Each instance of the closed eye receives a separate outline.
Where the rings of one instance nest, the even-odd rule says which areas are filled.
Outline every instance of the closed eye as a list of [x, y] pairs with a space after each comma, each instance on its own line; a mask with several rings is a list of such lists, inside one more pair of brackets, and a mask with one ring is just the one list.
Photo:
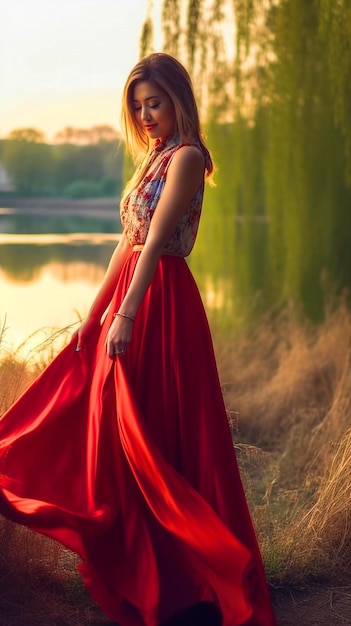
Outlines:
[[[152, 109], [158, 109], [160, 105], [160, 103], [156, 103], [158, 104], [150, 105], [149, 104], [149, 108]], [[134, 112], [136, 112], [141, 111], [142, 107], [140, 106], [134, 106], [133, 108]]]

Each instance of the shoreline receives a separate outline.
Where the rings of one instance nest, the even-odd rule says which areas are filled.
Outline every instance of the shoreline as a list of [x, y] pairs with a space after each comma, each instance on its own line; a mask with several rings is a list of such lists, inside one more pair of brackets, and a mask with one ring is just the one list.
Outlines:
[[69, 214], [86, 215], [93, 215], [97, 213], [101, 216], [113, 217], [113, 214], [119, 213], [119, 206], [120, 198], [116, 197], [72, 199], [64, 198], [49, 198], [41, 197], [37, 198], [9, 197], [0, 197], [0, 213], [6, 214], [23, 213], [27, 213], [41, 215], [60, 215], [65, 213]]

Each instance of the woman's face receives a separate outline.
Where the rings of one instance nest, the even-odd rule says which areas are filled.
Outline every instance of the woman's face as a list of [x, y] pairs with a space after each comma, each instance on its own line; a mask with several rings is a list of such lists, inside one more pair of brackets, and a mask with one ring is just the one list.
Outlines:
[[168, 94], [158, 87], [152, 81], [140, 81], [134, 86], [133, 93], [133, 108], [136, 121], [138, 125], [142, 130], [151, 139], [164, 139], [174, 134], [176, 130], [176, 118], [173, 104]]

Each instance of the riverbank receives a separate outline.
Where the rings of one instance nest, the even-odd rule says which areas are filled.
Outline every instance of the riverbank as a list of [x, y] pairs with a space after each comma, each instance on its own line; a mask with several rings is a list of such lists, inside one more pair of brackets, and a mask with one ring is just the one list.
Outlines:
[[[244, 328], [234, 339], [214, 331], [215, 347], [224, 397], [233, 434], [238, 462], [263, 556], [278, 626], [336, 626], [351, 625], [350, 607], [351, 595], [350, 559], [351, 549], [351, 432], [350, 428], [351, 412], [350, 387], [351, 381], [351, 315], [344, 301], [326, 311], [324, 323], [317, 327], [303, 321], [290, 309], [277, 316], [267, 315], [252, 328]], [[68, 626], [101, 626], [109, 624], [88, 598], [75, 571], [76, 558], [65, 549], [31, 532], [2, 520], [0, 524], [0, 575], [4, 583], [0, 596], [0, 623], [8, 626], [63, 625]], [[0, 416], [39, 372], [4, 350], [0, 362]], [[28, 608], [23, 622], [23, 606]]]
[[119, 210], [120, 197], [90, 198], [79, 199], [40, 197], [36, 198], [8, 196], [0, 196], [0, 212], [14, 212], [22, 213], [26, 212], [38, 215], [59, 215], [65, 212], [70, 214], [83, 215], [94, 215], [98, 213], [101, 216], [107, 216], [112, 214]]

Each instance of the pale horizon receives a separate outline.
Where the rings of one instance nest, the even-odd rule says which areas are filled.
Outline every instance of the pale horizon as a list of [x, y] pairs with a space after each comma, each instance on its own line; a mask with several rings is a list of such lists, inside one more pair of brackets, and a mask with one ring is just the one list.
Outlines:
[[[52, 141], [57, 133], [67, 126], [86, 128], [104, 124], [110, 125], [119, 130], [120, 104], [123, 85], [130, 70], [138, 59], [141, 28], [147, 12], [147, 0], [62, 0], [58, 3], [52, 0], [1, 0], [0, 50], [1, 72], [0, 137], [4, 138], [14, 129], [32, 127], [44, 133], [47, 141]], [[160, 32], [155, 32], [156, 43], [161, 37]], [[153, 16], [157, 22], [157, 14]]]

